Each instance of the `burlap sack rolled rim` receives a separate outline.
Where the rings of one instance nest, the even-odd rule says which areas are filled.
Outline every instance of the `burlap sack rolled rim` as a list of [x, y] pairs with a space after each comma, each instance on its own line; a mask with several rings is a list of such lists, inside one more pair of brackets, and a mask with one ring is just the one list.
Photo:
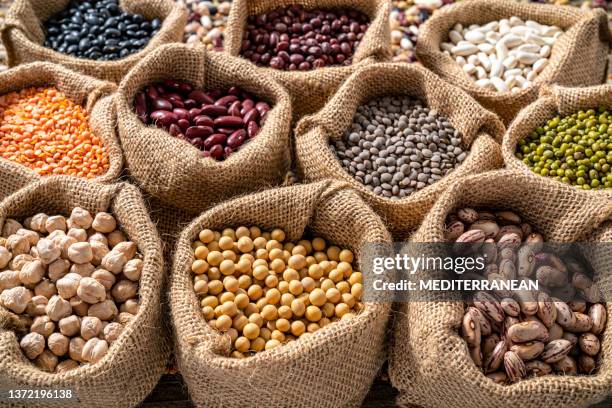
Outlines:
[[[62, 0], [54, 4], [50, 13], [46, 13], [46, 15], [38, 16], [32, 3], [41, 0], [21, 0], [30, 6], [18, 11], [15, 5], [11, 6], [0, 29], [0, 35], [4, 44], [12, 44], [8, 36], [15, 34], [19, 42], [28, 43], [46, 61], [53, 61], [58, 63], [67, 62], [74, 69], [77, 65], [86, 70], [95, 70], [97, 66], [110, 70], [114, 70], [126, 64], [133, 65], [139, 61], [147, 54], [160, 45], [168, 41], [165, 37], [172, 37], [173, 27], [177, 25], [182, 29], [186, 24], [187, 20], [187, 11], [185, 7], [170, 0], [148, 0], [139, 4], [136, 0], [119, 0], [120, 8], [129, 12], [140, 13], [147, 19], [159, 18], [163, 21], [158, 33], [152, 38], [143, 49], [124, 58], [111, 61], [100, 61], [74, 57], [43, 46], [45, 36], [42, 26], [43, 22], [55, 13], [60, 11], [68, 4], [70, 0]], [[21, 18], [34, 19], [39, 21], [40, 26], [33, 32], [21, 22]], [[10, 45], [6, 47], [8, 63], [9, 66], [15, 66], [16, 61]], [[157, 10], [152, 14], [148, 8], [147, 4], [155, 3]]]
[[[420, 66], [401, 63], [375, 63], [360, 68], [349, 77], [332, 97], [321, 111], [300, 120], [294, 131], [296, 140], [317, 128], [324, 129], [317, 138], [319, 153], [329, 161], [334, 163], [333, 169], [329, 169], [329, 173], [342, 174], [342, 181], [365, 197], [371, 202], [383, 203], [391, 206], [400, 206], [410, 201], [422, 200], [434, 189], [438, 187], [436, 182], [403, 198], [397, 200], [377, 195], [351, 176], [342, 166], [339, 160], [330, 149], [328, 136], [333, 139], [340, 139], [344, 134], [336, 132], [340, 128], [348, 129], [358, 106], [376, 97], [381, 97], [386, 95], [364, 95], [358, 99], [344, 97], [359, 93], [360, 77], [368, 75], [380, 74], [382, 80], [387, 72], [401, 72], [405, 71], [405, 75], [412, 75], [432, 81], [443, 81], [430, 71]], [[501, 142], [505, 129], [504, 125], [495, 114], [482, 108], [481, 118], [472, 118], [471, 125], [462, 129], [449, 118], [454, 127], [461, 131], [464, 138], [462, 144], [468, 143], [470, 149], [479, 137], [488, 135], [498, 143]], [[427, 104], [426, 91], [403, 88], [404, 84], [398, 84], [397, 92], [393, 95], [407, 95], [417, 97]], [[455, 97], [460, 98], [461, 102], [453, 101], [454, 105], [459, 106], [463, 103], [471, 103], [476, 106], [477, 102], [464, 91], [459, 88], [453, 88], [456, 93]], [[448, 111], [448, 106], [437, 103], [428, 106], [436, 109], [444, 116]], [[335, 106], [343, 106], [350, 114], [339, 116], [336, 111]], [[462, 166], [460, 165], [449, 174], [460, 174]], [[470, 161], [471, 156], [468, 149], [468, 154], [463, 164]], [[426, 89], [425, 79], [422, 86]], [[451, 85], [443, 84], [450, 89]]]
[[[114, 129], [112, 135], [100, 128], [100, 123], [93, 127], [91, 119], [92, 112], [99, 102], [109, 105], [101, 107], [101, 111], [96, 111], [96, 116], [100, 116], [101, 120], [113, 123], [115, 119], [114, 107], [109, 98], [116, 89], [116, 84], [101, 80], [73, 71], [60, 65], [47, 62], [33, 62], [0, 72], [0, 93], [4, 94], [30, 87], [54, 86], [60, 91], [65, 92], [69, 86], [70, 77], [76, 77], [84, 84], [78, 96], [80, 100], [73, 100], [74, 92], [67, 92], [67, 97], [75, 103], [84, 107], [88, 114], [92, 131], [101, 139], [109, 158], [109, 168], [106, 173], [89, 180], [102, 183], [110, 183], [118, 179], [123, 167], [123, 154]], [[47, 176], [41, 176], [33, 170], [26, 166], [0, 157], [0, 164], [14, 174], [22, 174], [24, 179], [36, 180], [42, 178], [57, 177], [53, 175]], [[17, 76], [17, 80], [12, 78]]]
[[[286, 363], [286, 355], [307, 350], [314, 350], [322, 344], [334, 341], [334, 337], [326, 334], [337, 332], [343, 329], [355, 328], [359, 322], [365, 323], [368, 319], [380, 313], [380, 308], [385, 308], [385, 304], [364, 302], [364, 309], [352, 319], [346, 320], [341, 320], [319, 330], [308, 338], [290, 342], [274, 349], [257, 353], [253, 356], [243, 359], [237, 359], [222, 355], [223, 352], [229, 354], [230, 344], [223, 335], [207, 325], [199, 309], [195, 291], [189, 291], [188, 299], [172, 300], [174, 288], [171, 287], [171, 305], [178, 301], [184, 305], [190, 304], [192, 309], [191, 315], [182, 317], [179, 321], [173, 320], [173, 325], [187, 326], [188, 322], [201, 321], [200, 325], [190, 327], [191, 333], [186, 337], [177, 340], [189, 344], [195, 353], [194, 357], [204, 359], [207, 366], [240, 370], [245, 368], [262, 367], [279, 362]], [[226, 211], [224, 207], [230, 207], [241, 200], [241, 196], [205, 211], [197, 217], [181, 232], [174, 255], [172, 272], [173, 276], [171, 280], [180, 279], [179, 276], [190, 278], [192, 273], [188, 262], [181, 262], [181, 258], [195, 260], [190, 244], [196, 239], [198, 230], [207, 226], [202, 224], [205, 219]], [[318, 188], [318, 200], [313, 204], [332, 197], [338, 192], [344, 190], [352, 191], [347, 184], [328, 180], [311, 184]], [[303, 219], [304, 227], [303, 234], [307, 228], [313, 213], [307, 218]], [[298, 236], [287, 235], [287, 239], [296, 240], [300, 239], [302, 235]], [[184, 329], [175, 328], [174, 333], [177, 337]], [[281, 189], [293, 189], [301, 185], [278, 188]], [[359, 259], [359, 249], [355, 248], [354, 253]], [[238, 226], [225, 224], [219, 228]], [[173, 295], [178, 297], [178, 292]]]
[[[121, 128], [130, 126], [138, 129], [138, 133], [143, 132], [152, 132], [156, 137], [165, 138], [169, 147], [160, 154], [165, 154], [168, 160], [173, 159], [172, 151], [180, 151], [189, 157], [189, 163], [199, 163], [201, 168], [193, 167], [194, 171], [205, 171], [214, 174], [226, 174], [228, 169], [244, 166], [244, 158], [253, 157], [261, 151], [282, 149], [289, 152], [289, 140], [291, 109], [291, 100], [284, 88], [270, 77], [264, 77], [252, 66], [239, 58], [216, 52], [208, 52], [204, 45], [168, 44], [160, 47], [152, 52], [135, 66], [120, 84], [115, 96], [115, 103], [119, 117], [119, 138], [124, 145], [135, 135], [125, 135]], [[234, 81], [230, 76], [223, 78], [224, 82], [231, 82], [271, 103], [271, 108], [257, 136], [249, 140], [228, 158], [223, 161], [202, 157], [199, 150], [187, 142], [171, 136], [166, 130], [143, 124], [134, 112], [132, 106], [136, 93], [147, 85], [140, 79], [141, 73], [148, 69], [149, 62], [171, 51], [184, 55], [203, 67], [201, 72], [190, 72], [183, 76], [194, 76], [198, 78], [193, 85], [199, 89], [209, 82], [220, 82], [216, 79], [209, 77], [208, 69], [212, 67], [221, 67], [230, 60], [235, 69], [240, 69], [240, 78]], [[186, 80], [194, 82], [191, 78], [172, 77], [172, 72], [165, 73], [156, 68], [155, 72], [151, 74], [153, 81], [165, 79]], [[142, 174], [131, 173], [146, 190], [150, 190], [152, 186], [144, 179]], [[290, 159], [287, 154], [278, 165], [284, 169], [275, 169], [284, 173]], [[130, 158], [136, 161], [136, 155], [125, 148], [126, 160], [130, 168]], [[172, 189], [172, 185], [157, 186], [162, 189]], [[155, 196], [156, 191], [148, 191]], [[265, 155], [259, 160], [266, 160]]]
[[[512, 402], [517, 395], [533, 392], [535, 386], [542, 393], [549, 393], [552, 398], [555, 385], [556, 392], [566, 392], [568, 387], [558, 387], [559, 383], [571, 381], [574, 386], [578, 385], [585, 389], [592, 388], [595, 384], [601, 388], [612, 383], [612, 372], [603, 373], [599, 372], [593, 375], [569, 376], [552, 375], [527, 378], [510, 385], [498, 384], [486, 378], [482, 371], [478, 369], [469, 355], [467, 345], [458, 332], [464, 309], [464, 302], [435, 302], [429, 305], [418, 301], [416, 306], [433, 307], [448, 310], [444, 320], [421, 321], [422, 334], [435, 332], [440, 333], [449, 341], [445, 344], [436, 344], [439, 350], [430, 349], [428, 356], [437, 352], [454, 355], [457, 359], [452, 365], [457, 368], [452, 372], [464, 370], [465, 376], [461, 379], [462, 384], [468, 382], [474, 387], [471, 391], [484, 389], [500, 398], [511, 398]], [[444, 242], [445, 215], [465, 204], [462, 194], [463, 184], [481, 183], [483, 178], [519, 177], [526, 183], [535, 181], [529, 175], [511, 170], [498, 170], [464, 178], [441, 196], [425, 219], [422, 225], [432, 225], [425, 233], [427, 242]], [[578, 240], [587, 238], [597, 228], [612, 220], [612, 202], [610, 200], [601, 214], [593, 214], [588, 225], [583, 225], [584, 237], [579, 234], [574, 238]], [[547, 189], [560, 189], [568, 195], [581, 196], [584, 202], [593, 201], [593, 197], [582, 191], [577, 190], [565, 185], [558, 185], [551, 180], [543, 179], [535, 182], [545, 185]], [[394, 383], [405, 395], [405, 403], [410, 401], [410, 390], [403, 387], [415, 380], [411, 379], [401, 385]], [[421, 363], [425, 367], [429, 364], [437, 364], [440, 360], [430, 359]], [[608, 319], [605, 337], [612, 332], [612, 322]], [[498, 209], [509, 209], [505, 203], [500, 203]], [[612, 309], [612, 305], [607, 305], [608, 314]], [[473, 203], [468, 203], [474, 208], [479, 207]], [[439, 404], [440, 400], [432, 400], [433, 403]], [[421, 234], [416, 241], [423, 239]], [[602, 355], [609, 360], [610, 356]]]
[[[564, 116], [569, 115], [583, 109], [596, 109], [601, 105], [612, 109], [612, 84], [601, 85], [581, 88], [572, 88], [555, 85], [543, 85], [539, 91], [539, 98], [534, 102], [523, 109], [509, 127], [503, 139], [502, 146], [502, 152], [506, 166], [510, 169], [527, 172], [536, 177], [544, 177], [535, 173], [521, 160], [515, 157], [516, 149], [519, 141], [528, 137], [536, 128], [545, 125], [545, 122], [540, 122], [541, 112], [545, 113], [551, 119], [558, 115]], [[580, 190], [592, 194], [603, 194], [612, 196], [612, 190]]]
[[[437, 12], [420, 27], [419, 38], [426, 38], [427, 41], [417, 41], [416, 52], [418, 59], [436, 72], [444, 70], [446, 79], [466, 90], [477, 98], [507, 98], [518, 99], [531, 93], [536, 92], [537, 88], [555, 78], [569, 57], [569, 53], [560, 53], [559, 49], [566, 46], [570, 36], [567, 32], [576, 32], [580, 30], [582, 25], [594, 18], [600, 21], [600, 37], [610, 45], [612, 38], [608, 25], [607, 13], [599, 9], [587, 11], [574, 7], [548, 4], [537, 4], [519, 3], [512, 1], [488, 0], [465, 0], [451, 5]], [[533, 19], [541, 23], [551, 25], [557, 25], [565, 31], [552, 48], [548, 66], [540, 73], [530, 86], [517, 92], [508, 91], [504, 92], [493, 91], [477, 86], [472, 78], [449, 56], [445, 56], [440, 48], [440, 44], [444, 41], [448, 41], [448, 33], [456, 23], [469, 24], [484, 24], [493, 20], [481, 20], [477, 9], [484, 9], [496, 15], [497, 19], [508, 18], [515, 15], [524, 19]], [[455, 14], [465, 9], [474, 10], [473, 17], [465, 21], [459, 21], [455, 18]], [[432, 63], [441, 59], [445, 60], [444, 67]], [[438, 36], [443, 32], [444, 37]], [[549, 17], [547, 13], [554, 15]]]
[[[5, 323], [0, 329], [0, 336], [7, 334], [15, 339], [13, 352], [18, 352], [22, 361], [12, 362], [9, 366], [14, 369], [6, 375], [24, 374], [23, 380], [37, 386], [66, 384], [67, 382], [83, 380], [83, 376], [95, 376], [112, 369], [117, 350], [125, 349], [129, 338], [133, 336], [140, 325], [140, 317], [146, 313], [159, 299], [161, 291], [163, 260], [156, 231], [152, 223], [148, 220], [150, 229], [139, 228], [139, 234], [153, 236], [153, 240], [158, 243], [157, 247], [144, 247], [145, 242], [136, 242], [139, 252], [143, 257], [143, 267], [139, 284], [139, 310], [135, 316], [124, 328], [117, 340], [110, 346], [107, 354], [100, 360], [93, 364], [82, 365], [74, 369], [61, 373], [51, 373], [38, 369], [22, 352], [13, 331], [19, 329], [17, 316], [0, 305], [0, 322]], [[145, 209], [144, 201], [138, 189], [127, 183], [104, 185], [81, 180], [66, 176], [58, 176], [30, 184], [0, 202], [0, 229], [6, 218], [10, 218], [13, 214], [6, 214], [5, 207], [10, 204], [26, 200], [29, 196], [38, 194], [48, 188], [56, 188], [63, 191], [67, 194], [75, 194], [63, 183], [71, 183], [75, 185], [87, 183], [87, 188], [93, 193], [105, 197], [107, 210], [114, 214], [112, 210], [117, 199], [123, 195], [139, 200]], [[86, 202], [92, 198], [75, 197], [70, 199], [77, 206], [79, 201]], [[37, 379], [27, 378], [27, 370], [36, 369]], [[154, 286], [158, 286], [158, 292], [154, 294], [150, 287], [142, 284], [146, 282], [153, 282]], [[127, 221], [118, 218], [118, 228]], [[69, 212], [64, 210], [63, 215], [68, 216]]]
[[[371, 9], [365, 9], [354, 1], [347, 0], [237, 0], [232, 2], [227, 24], [224, 42], [225, 52], [235, 56], [240, 56], [241, 47], [246, 23], [244, 16], [254, 15], [272, 10], [281, 5], [286, 6], [298, 4], [303, 6], [307, 9], [319, 8], [326, 9], [341, 8], [341, 7], [357, 9], [370, 17], [370, 25], [353, 57], [352, 65], [363, 65], [374, 60], [387, 60], [391, 57], [390, 44], [390, 28], [388, 22], [392, 2], [385, 0], [375, 0], [371, 2], [375, 7]], [[282, 82], [315, 81], [321, 72], [327, 72], [332, 75], [339, 74], [348, 67], [332, 66], [306, 71], [288, 71], [256, 66], [260, 69]], [[380, 42], [375, 39], [380, 34], [385, 40]], [[364, 44], [372, 49], [366, 50]]]

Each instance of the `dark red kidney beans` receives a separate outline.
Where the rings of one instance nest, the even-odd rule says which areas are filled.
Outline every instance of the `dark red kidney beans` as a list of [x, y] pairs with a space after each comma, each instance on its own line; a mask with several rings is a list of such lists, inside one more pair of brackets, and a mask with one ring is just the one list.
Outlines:
[[254, 138], [258, 133], [260, 129], [259, 125], [254, 121], [250, 122], [249, 121], [247, 128], [247, 133], [249, 137], [250, 138]]
[[234, 151], [231, 147], [227, 146], [224, 149], [225, 158], [228, 158]]
[[175, 108], [174, 110], [173, 108], [173, 113], [180, 119], [178, 120], [182, 119], [189, 120], [190, 118], [189, 111], [188, 111], [185, 109], [179, 108]]
[[227, 135], [231, 135], [234, 131], [235, 133], [236, 128], [221, 128], [217, 127], [216, 130], [216, 132], [221, 133]]
[[143, 92], [139, 92], [136, 96], [134, 106], [135, 104], [135, 110], [139, 118], [145, 125], [148, 121], [148, 112], [147, 105], [146, 96]]
[[241, 110], [241, 105], [242, 105], [240, 101], [235, 101], [235, 102], [231, 104], [230, 108], [228, 109], [228, 113], [232, 116], [242, 117]]
[[230, 95], [237, 96], [241, 93], [241, 91], [238, 87], [234, 86], [233, 86], [229, 88], [227, 93]]
[[197, 138], [205, 138], [213, 133], [213, 129], [211, 127], [203, 126], [191, 126], [193, 127], [189, 127], [185, 133], [186, 137], [190, 139]]
[[160, 97], [152, 100], [152, 108], [155, 110], [161, 110], [172, 111], [173, 107], [172, 103], [168, 100]]
[[163, 81], [163, 85], [168, 88], [179, 91], [180, 90], [180, 86], [179, 82], [172, 80], [167, 79]]
[[189, 110], [190, 109], [196, 108], [198, 106], [196, 101], [191, 99], [185, 99], [184, 102], [185, 108]]
[[243, 121], [241, 117], [231, 116], [222, 116], [220, 117], [219, 117], [214, 120], [214, 124], [217, 126], [224, 127], [240, 127], [243, 125]]
[[243, 129], [239, 129], [241, 130], [236, 131], [230, 135], [227, 141], [227, 145], [232, 148], [237, 148], [241, 146], [245, 141], [247, 138], [247, 132]]
[[193, 89], [192, 85], [186, 82], [180, 82], [178, 88], [179, 91], [183, 94], [189, 94]]
[[197, 108], [192, 108], [190, 109], [189, 110], [189, 116], [191, 120], [193, 120], [200, 115], [201, 111], [201, 109]]
[[255, 104], [252, 99], [247, 99], [243, 101], [242, 104], [241, 114], [245, 114], [255, 106]]
[[150, 116], [152, 121], [159, 126], [168, 126], [171, 124], [175, 123], [178, 119], [174, 113], [168, 111], [162, 110], [157, 110], [152, 112]]
[[222, 106], [208, 105], [204, 105], [201, 110], [201, 114], [204, 115], [214, 117], [224, 116], [228, 114], [227, 108], [226, 108]]
[[212, 98], [203, 91], [201, 90], [195, 90], [191, 92], [190, 92], [188, 96], [189, 99], [193, 99], [194, 100], [201, 105], [204, 104], [214, 104], [214, 99]]
[[180, 127], [176, 124], [171, 124], [169, 127], [169, 133], [173, 136], [177, 136], [180, 134], [182, 134], [182, 131]]
[[216, 144], [210, 148], [210, 154], [212, 158], [218, 159], [222, 158], [222, 157], [224, 153], [224, 149], [222, 145], [220, 144]]
[[194, 123], [198, 126], [207, 126], [212, 127], [214, 126], [214, 122], [210, 117], [202, 115], [198, 116], [194, 118]]
[[264, 102], [258, 102], [255, 107], [259, 112], [263, 116], [266, 112], [270, 110], [270, 106], [266, 103]]
[[238, 97], [235, 95], [230, 95], [222, 97], [215, 102], [213, 105], [226, 107], [236, 101], [238, 101]]
[[210, 149], [213, 145], [218, 145], [225, 144], [227, 140], [227, 135], [223, 134], [217, 134], [219, 133], [211, 135], [204, 140], [204, 146], [206, 149]]
[[245, 114], [243, 118], [243, 122], [244, 124], [248, 124], [250, 122], [254, 121], [258, 119], [260, 115], [258, 110], [255, 108], [253, 108]]
[[147, 96], [151, 99], [157, 99], [159, 96], [159, 94], [157, 90], [154, 86], [148, 86], [146, 90], [146, 92]]
[[181, 119], [177, 121], [177, 125], [184, 131], [185, 131], [189, 128], [190, 124], [189, 120]]

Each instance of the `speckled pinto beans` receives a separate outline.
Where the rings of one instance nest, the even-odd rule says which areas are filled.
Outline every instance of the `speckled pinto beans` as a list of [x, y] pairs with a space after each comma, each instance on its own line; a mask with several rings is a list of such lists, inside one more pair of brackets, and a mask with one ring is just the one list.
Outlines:
[[13, 92], [0, 96], [0, 157], [25, 165], [43, 176], [63, 174], [87, 178], [93, 178], [104, 174], [109, 168], [109, 156], [99, 137], [95, 135], [89, 125], [88, 114], [84, 108], [68, 99], [65, 94], [54, 88], [28, 88], [17, 92]]

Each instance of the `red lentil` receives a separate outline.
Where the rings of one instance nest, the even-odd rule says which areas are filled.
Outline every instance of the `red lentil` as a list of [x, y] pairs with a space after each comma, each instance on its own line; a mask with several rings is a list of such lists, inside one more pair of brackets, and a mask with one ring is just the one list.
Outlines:
[[13, 92], [0, 96], [0, 157], [25, 165], [41, 175], [70, 175], [86, 178], [98, 177], [109, 169], [109, 156], [100, 139], [95, 135], [89, 125], [87, 112], [83, 107], [69, 100], [65, 94], [54, 88], [28, 88], [17, 92]]

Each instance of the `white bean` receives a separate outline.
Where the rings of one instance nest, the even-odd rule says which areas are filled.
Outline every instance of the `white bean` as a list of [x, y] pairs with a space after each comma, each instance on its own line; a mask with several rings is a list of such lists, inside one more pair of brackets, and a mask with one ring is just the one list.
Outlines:
[[508, 88], [506, 84], [501, 78], [495, 76], [490, 78], [491, 82], [496, 89], [497, 91], [502, 92], [508, 91]]
[[535, 63], [540, 57], [539, 54], [532, 53], [526, 52], [519, 52], [518, 51], [517, 56], [518, 61], [522, 63], [527, 65], [527, 64], [531, 65]]
[[463, 40], [463, 37], [458, 31], [452, 30], [449, 33], [449, 38], [454, 45], [455, 43], [455, 45], [459, 43], [459, 41]]
[[462, 44], [456, 46], [452, 48], [451, 53], [461, 56], [468, 56], [472, 54], [476, 53], [480, 50], [474, 45], [469, 43], [460, 43]]
[[533, 66], [533, 70], [534, 72], [539, 73], [544, 70], [547, 66], [550, 60], [543, 58], [535, 62]]

